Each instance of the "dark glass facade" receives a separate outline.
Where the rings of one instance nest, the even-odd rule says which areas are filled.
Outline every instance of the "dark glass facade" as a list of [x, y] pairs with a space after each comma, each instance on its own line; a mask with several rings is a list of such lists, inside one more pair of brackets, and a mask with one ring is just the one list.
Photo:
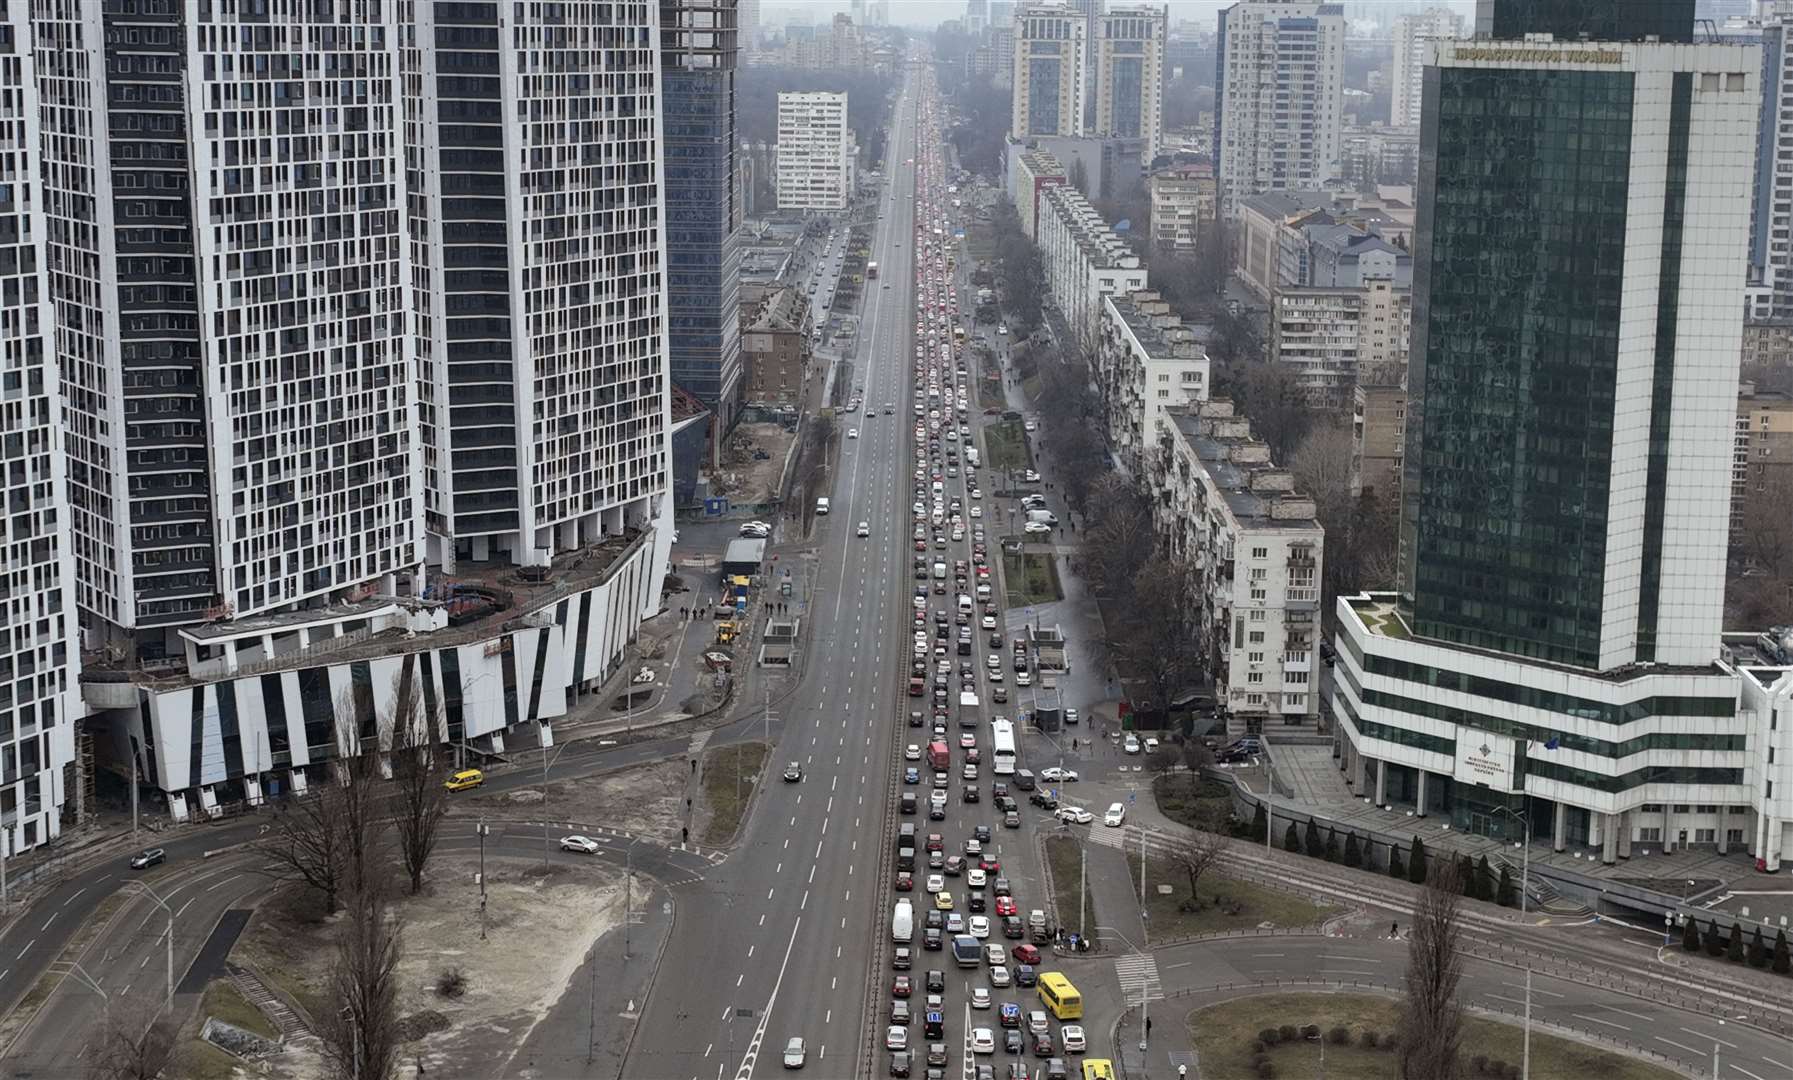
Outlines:
[[[1063, 135], [1071, 133], [1061, 127], [1060, 92], [1060, 80], [1063, 61], [1056, 55], [1049, 57], [1029, 57], [1028, 135]], [[1056, 53], [1058, 47], [1056, 43], [1045, 44], [1035, 43], [1034, 48], [1050, 47]]]
[[669, 369], [672, 379], [714, 412], [719, 430], [727, 430], [737, 413], [742, 386], [739, 333], [740, 203], [737, 180], [736, 75], [737, 57], [736, 0], [662, 0], [662, 124], [668, 270]]
[[[1140, 137], [1143, 133], [1144, 58], [1140, 56], [1118, 56], [1111, 61], [1110, 89], [1113, 103], [1113, 118], [1111, 128], [1106, 134], [1124, 137]], [[1126, 42], [1116, 44], [1138, 49], [1138, 43]]]
[[1476, 36], [1505, 40], [1519, 40], [1529, 33], [1549, 33], [1560, 40], [1639, 41], [1652, 37], [1663, 42], [1692, 42], [1695, 25], [1695, 0], [1477, 0]]
[[1484, 70], [1427, 68], [1415, 250], [1413, 334], [1402, 528], [1402, 591], [1412, 627], [1423, 637], [1584, 667], [1596, 666], [1600, 651], [1614, 403], [1632, 129], [1632, 75], [1616, 71]]

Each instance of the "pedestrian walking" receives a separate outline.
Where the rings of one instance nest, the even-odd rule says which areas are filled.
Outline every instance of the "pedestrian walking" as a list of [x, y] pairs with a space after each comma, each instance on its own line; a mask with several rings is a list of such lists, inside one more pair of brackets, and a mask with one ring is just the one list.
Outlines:
[[681, 827], [681, 837], [682, 843], [688, 842], [689, 832], [688, 827]]
[[1390, 938], [1398, 938], [1398, 921], [1392, 921], [1391, 925]]

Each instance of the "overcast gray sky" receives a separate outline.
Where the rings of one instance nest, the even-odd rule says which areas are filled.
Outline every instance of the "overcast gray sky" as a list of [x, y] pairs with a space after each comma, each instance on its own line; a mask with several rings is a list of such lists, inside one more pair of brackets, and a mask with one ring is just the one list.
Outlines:
[[[890, 0], [891, 19], [895, 24], [930, 29], [942, 22], [962, 16], [966, 10], [964, 0]], [[849, 4], [843, 0], [762, 0], [762, 25], [781, 26], [789, 14], [801, 11], [810, 13], [815, 22], [827, 22], [835, 12], [848, 10]], [[1189, 19], [1211, 27], [1219, 10], [1231, 4], [1234, 0], [1169, 0], [1171, 22]], [[1402, 11], [1420, 9], [1427, 5], [1416, 0], [1346, 0], [1347, 14], [1353, 17], [1361, 17], [1377, 6]], [[1432, 0], [1457, 10], [1467, 18], [1473, 18], [1474, 0]], [[1122, 0], [1109, 0], [1114, 5]]]

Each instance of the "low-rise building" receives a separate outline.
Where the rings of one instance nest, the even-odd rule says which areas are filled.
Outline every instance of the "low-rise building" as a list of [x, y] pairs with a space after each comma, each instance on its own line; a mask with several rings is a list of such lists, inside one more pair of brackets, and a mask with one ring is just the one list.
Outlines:
[[1019, 149], [1012, 156], [1011, 166], [1008, 171], [1010, 185], [1009, 194], [1020, 219], [1022, 232], [1031, 240], [1036, 238], [1037, 230], [1039, 198], [1045, 187], [1067, 184], [1067, 172], [1064, 165], [1047, 152], [1031, 149]]
[[1124, 469], [1137, 476], [1144, 471], [1144, 456], [1157, 447], [1167, 410], [1186, 407], [1208, 399], [1210, 387], [1210, 360], [1203, 345], [1155, 290], [1139, 290], [1127, 294], [1105, 297], [1094, 371], [1104, 405], [1107, 442]]
[[[1281, 287], [1354, 284], [1366, 276], [1392, 277], [1400, 286], [1410, 285], [1413, 208], [1392, 184], [1373, 195], [1328, 191], [1290, 191], [1267, 193], [1239, 201], [1235, 269], [1241, 281], [1265, 302]], [[1359, 269], [1367, 258], [1369, 270]]]
[[1393, 127], [1380, 124], [1346, 127], [1341, 140], [1341, 175], [1344, 180], [1360, 189], [1378, 184], [1416, 184], [1418, 168], [1419, 126]]
[[[1757, 390], [1752, 383], [1742, 382], [1737, 403], [1736, 434], [1733, 451], [1731, 525], [1734, 531], [1743, 526], [1751, 499], [1766, 499], [1776, 503], [1785, 502], [1788, 481], [1793, 481], [1793, 395], [1780, 391]], [[1778, 511], [1787, 512], [1783, 504]]]
[[1316, 519], [1314, 499], [1296, 491], [1292, 474], [1273, 465], [1268, 446], [1252, 435], [1249, 419], [1234, 415], [1230, 400], [1215, 399], [1187, 409], [1169, 411], [1151, 467], [1155, 528], [1168, 553], [1189, 567], [1187, 604], [1214, 677], [1217, 703], [1248, 730], [1315, 722], [1321, 704], [1317, 674], [1324, 531]]
[[1370, 280], [1360, 287], [1331, 288], [1289, 287], [1278, 290], [1273, 298], [1269, 342], [1272, 361], [1290, 366], [1296, 372], [1296, 381], [1311, 407], [1341, 410], [1350, 404], [1360, 369], [1404, 368], [1408, 357], [1411, 322], [1411, 291], [1384, 280]]
[[1351, 494], [1357, 497], [1374, 497], [1389, 513], [1398, 513], [1402, 486], [1402, 464], [1404, 453], [1407, 391], [1404, 382], [1365, 382], [1360, 380], [1354, 389]]
[[1218, 211], [1218, 190], [1211, 163], [1189, 163], [1169, 166], [1153, 173], [1147, 182], [1150, 199], [1151, 239], [1154, 252], [1192, 258], [1201, 255], [1200, 246], [1216, 223]]
[[1747, 365], [1793, 367], [1793, 318], [1781, 317], [1748, 318], [1744, 324], [1742, 339], [1742, 364]]
[[1103, 297], [1146, 288], [1147, 272], [1134, 250], [1113, 231], [1075, 187], [1061, 185], [1046, 188], [1041, 197], [1037, 238], [1047, 281], [1080, 347], [1093, 354]]
[[762, 406], [798, 406], [801, 402], [809, 374], [813, 326], [809, 299], [796, 287], [784, 286], [766, 290], [744, 288], [740, 315], [745, 403]]

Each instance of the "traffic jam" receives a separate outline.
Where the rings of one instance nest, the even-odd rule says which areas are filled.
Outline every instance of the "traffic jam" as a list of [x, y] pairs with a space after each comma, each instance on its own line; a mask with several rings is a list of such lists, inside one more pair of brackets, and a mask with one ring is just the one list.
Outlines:
[[891, 923], [893, 967], [883, 1039], [890, 1077], [946, 1078], [949, 1069], [975, 1080], [1065, 1080], [1113, 1075], [1110, 1062], [1086, 1059], [1081, 997], [1063, 974], [1049, 970], [1053, 936], [1043, 900], [1030, 904], [1016, 894], [1001, 862], [1002, 836], [1020, 836], [1021, 810], [1010, 785], [1033, 787], [1033, 777], [1017, 767], [1015, 726], [998, 712], [1008, 701], [1003, 659], [1003, 626], [986, 531], [979, 456], [973, 433], [963, 329], [956, 285], [955, 229], [963, 225], [945, 178], [941, 108], [929, 73], [924, 72], [916, 158], [903, 163], [914, 170], [915, 299], [912, 516], [913, 636], [907, 719], [912, 738], [904, 748]]

